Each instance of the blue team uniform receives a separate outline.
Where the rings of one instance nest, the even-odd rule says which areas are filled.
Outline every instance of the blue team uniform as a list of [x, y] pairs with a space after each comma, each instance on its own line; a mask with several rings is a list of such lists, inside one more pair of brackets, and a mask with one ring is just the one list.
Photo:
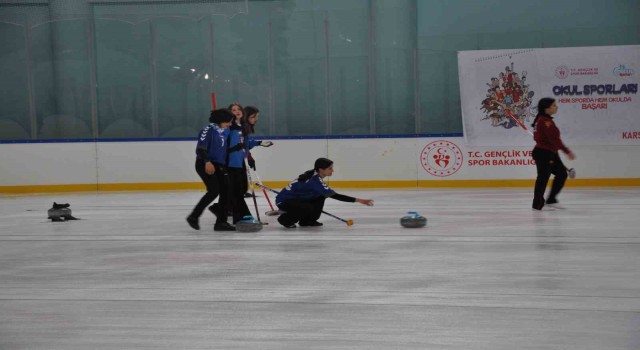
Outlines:
[[[241, 220], [246, 216], [250, 216], [251, 214], [246, 203], [243, 198], [248, 188], [246, 171], [244, 167], [244, 159], [246, 150], [244, 150], [245, 145], [242, 127], [238, 123], [234, 122], [230, 127], [228, 139], [228, 147], [227, 168], [229, 175], [229, 186], [231, 194], [231, 206], [233, 210], [233, 222], [236, 223]], [[250, 140], [248, 145], [251, 149], [256, 144]]]
[[276, 197], [276, 204], [279, 205], [287, 201], [297, 199], [306, 200], [310, 200], [322, 197], [326, 198], [334, 195], [335, 191], [330, 188], [319, 176], [316, 172], [312, 177], [305, 181], [301, 181], [295, 180], [285, 187]]
[[216, 123], [211, 123], [201, 130], [196, 149], [197, 158], [205, 162], [210, 161], [217, 164], [224, 165], [226, 164], [227, 150], [227, 146], [226, 139], [229, 132], [227, 129], [222, 129]]
[[237, 168], [243, 168], [245, 153], [249, 150], [260, 144], [261, 140], [255, 140], [249, 137], [247, 141], [243, 134], [242, 129], [238, 124], [234, 123], [230, 128], [229, 134], [229, 138], [228, 147], [231, 148], [246, 141], [245, 150], [240, 149], [240, 150], [231, 151], [228, 156], [228, 167]]

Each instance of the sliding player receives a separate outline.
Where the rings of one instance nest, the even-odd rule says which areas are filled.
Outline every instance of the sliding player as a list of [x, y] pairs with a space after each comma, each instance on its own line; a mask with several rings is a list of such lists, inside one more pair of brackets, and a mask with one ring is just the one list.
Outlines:
[[289, 228], [295, 228], [297, 222], [301, 226], [322, 226], [323, 224], [317, 221], [321, 215], [326, 198], [332, 198], [340, 201], [349, 202], [356, 202], [373, 207], [373, 200], [356, 198], [336, 193], [322, 179], [333, 174], [333, 161], [326, 158], [318, 158], [314, 164], [314, 169], [306, 171], [282, 190], [276, 197], [276, 204], [278, 208], [286, 212], [278, 217], [278, 222], [283, 226]]

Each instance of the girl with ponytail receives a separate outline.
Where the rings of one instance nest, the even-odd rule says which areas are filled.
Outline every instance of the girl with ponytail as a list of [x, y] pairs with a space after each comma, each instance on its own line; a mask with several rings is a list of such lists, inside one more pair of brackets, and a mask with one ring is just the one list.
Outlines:
[[[533, 158], [536, 163], [537, 173], [537, 177], [534, 190], [534, 197], [532, 207], [535, 210], [543, 210], [545, 204], [552, 208], [563, 209], [559, 204], [556, 197], [562, 189], [567, 178], [567, 169], [562, 162], [558, 154], [559, 150], [563, 151], [570, 160], [576, 159], [574, 153], [565, 146], [560, 138], [560, 132], [553, 120], [553, 115], [557, 112], [558, 108], [554, 99], [549, 97], [540, 99], [538, 103], [538, 113], [533, 122], [535, 146], [532, 153]], [[555, 175], [549, 195], [545, 202], [544, 195], [551, 174]]]
[[321, 215], [326, 197], [345, 202], [357, 202], [365, 205], [372, 206], [374, 201], [370, 199], [362, 199], [339, 194], [333, 190], [324, 182], [324, 178], [333, 174], [333, 161], [326, 158], [318, 158], [314, 164], [314, 168], [301, 174], [292, 182], [280, 191], [276, 198], [276, 204], [279, 209], [287, 212], [278, 217], [278, 222], [283, 226], [289, 228], [295, 228], [297, 223], [301, 226], [322, 226], [322, 223], [317, 221]]

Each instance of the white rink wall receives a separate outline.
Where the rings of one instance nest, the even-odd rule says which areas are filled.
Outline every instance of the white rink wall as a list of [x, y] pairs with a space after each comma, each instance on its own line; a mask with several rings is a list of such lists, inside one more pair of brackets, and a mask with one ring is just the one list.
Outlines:
[[[260, 178], [266, 182], [287, 182], [303, 171], [312, 168], [313, 162], [317, 157], [327, 157], [333, 160], [336, 171], [331, 179], [332, 183], [357, 187], [404, 187], [419, 186], [420, 181], [459, 180], [460, 188], [475, 180], [504, 180], [496, 183], [507, 184], [506, 180], [532, 180], [535, 176], [535, 167], [527, 153], [532, 147], [467, 147], [463, 138], [350, 138], [342, 139], [275, 139], [272, 148], [257, 147], [252, 151]], [[151, 141], [137, 142], [0, 143], [0, 192], [11, 192], [23, 186], [74, 185], [93, 185], [132, 184], [164, 184], [160, 189], [172, 189], [172, 184], [192, 184], [196, 189], [200, 180], [194, 170], [195, 141]], [[577, 155], [576, 161], [565, 161], [566, 166], [576, 168], [579, 179], [603, 180], [589, 183], [597, 185], [617, 185], [616, 181], [622, 181], [629, 185], [640, 185], [640, 149], [639, 145], [574, 147], [569, 146]], [[435, 157], [441, 157], [437, 163]]]

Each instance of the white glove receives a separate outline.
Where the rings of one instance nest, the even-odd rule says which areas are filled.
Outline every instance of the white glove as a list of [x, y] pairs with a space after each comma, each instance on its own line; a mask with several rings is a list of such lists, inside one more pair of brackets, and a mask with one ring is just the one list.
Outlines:
[[261, 141], [260, 144], [260, 146], [267, 147], [269, 147], [273, 145], [273, 142], [269, 141]]

